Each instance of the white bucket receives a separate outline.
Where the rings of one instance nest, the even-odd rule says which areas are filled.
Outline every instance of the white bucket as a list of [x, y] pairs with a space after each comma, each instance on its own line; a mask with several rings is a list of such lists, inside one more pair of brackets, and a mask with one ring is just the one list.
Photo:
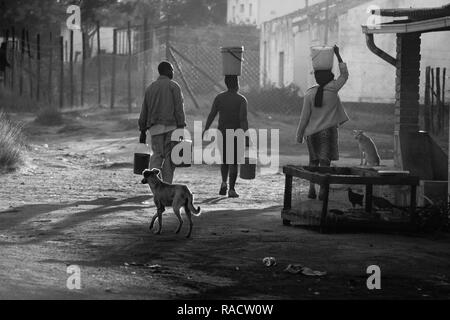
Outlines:
[[242, 67], [244, 47], [221, 47], [223, 66], [223, 76], [232, 75], [240, 76], [242, 72]]
[[312, 60], [313, 68], [315, 71], [324, 70], [331, 70], [333, 69], [334, 57], [334, 49], [333, 47], [325, 46], [314, 46], [316, 47], [311, 47], [311, 56]]

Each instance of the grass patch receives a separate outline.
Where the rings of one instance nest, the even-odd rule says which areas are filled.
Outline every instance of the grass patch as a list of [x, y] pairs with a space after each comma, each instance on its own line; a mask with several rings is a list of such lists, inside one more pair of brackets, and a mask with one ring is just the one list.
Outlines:
[[21, 126], [13, 123], [9, 119], [6, 113], [0, 111], [0, 169], [9, 171], [12, 170], [17, 169], [19, 165], [23, 163], [23, 158], [22, 154], [23, 148], [24, 143], [23, 142], [22, 130]]
[[63, 124], [63, 119], [62, 115], [56, 108], [46, 107], [47, 108], [42, 108], [38, 111], [36, 120], [35, 121], [36, 123], [47, 126], [58, 126]]

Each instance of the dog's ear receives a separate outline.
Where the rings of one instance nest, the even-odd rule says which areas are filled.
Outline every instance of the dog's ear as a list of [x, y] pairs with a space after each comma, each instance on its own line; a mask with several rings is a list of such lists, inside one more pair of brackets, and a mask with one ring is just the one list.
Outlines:
[[146, 178], [148, 178], [150, 176], [151, 172], [151, 171], [147, 169], [143, 171], [142, 175]]
[[161, 170], [160, 170], [156, 168], [155, 168], [151, 170], [152, 175], [154, 175], [159, 179], [162, 181], [162, 175]]

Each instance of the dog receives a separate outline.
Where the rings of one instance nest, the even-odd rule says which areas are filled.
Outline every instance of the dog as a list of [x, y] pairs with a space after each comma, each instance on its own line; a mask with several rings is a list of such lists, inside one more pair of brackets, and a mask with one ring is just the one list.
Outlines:
[[187, 238], [191, 237], [193, 226], [192, 215], [197, 217], [201, 215], [201, 207], [195, 208], [194, 205], [194, 199], [193, 195], [187, 186], [183, 185], [174, 185], [163, 182], [161, 176], [161, 171], [158, 169], [153, 169], [143, 171], [143, 177], [142, 184], [148, 184], [154, 196], [154, 202], [157, 208], [157, 212], [152, 219], [149, 230], [153, 230], [156, 219], [158, 219], [159, 225], [159, 229], [156, 234], [160, 235], [162, 231], [162, 216], [166, 209], [166, 207], [172, 207], [175, 214], [179, 221], [179, 225], [175, 233], [179, 234], [183, 225], [180, 209], [184, 208], [187, 217], [189, 221], [189, 230], [187, 234]]
[[381, 159], [378, 152], [377, 148], [374, 142], [371, 138], [366, 135], [364, 131], [353, 131], [354, 137], [358, 142], [361, 158], [361, 166], [365, 165], [376, 166], [380, 166]]

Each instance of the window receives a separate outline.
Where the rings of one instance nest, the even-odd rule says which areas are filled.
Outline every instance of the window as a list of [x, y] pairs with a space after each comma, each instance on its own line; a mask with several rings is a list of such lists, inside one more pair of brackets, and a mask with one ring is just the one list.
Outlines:
[[249, 16], [252, 16], [253, 14], [253, 4], [249, 4]]
[[242, 14], [243, 12], [244, 14], [245, 8], [244, 4], [241, 4], [240, 7], [240, 11]]

